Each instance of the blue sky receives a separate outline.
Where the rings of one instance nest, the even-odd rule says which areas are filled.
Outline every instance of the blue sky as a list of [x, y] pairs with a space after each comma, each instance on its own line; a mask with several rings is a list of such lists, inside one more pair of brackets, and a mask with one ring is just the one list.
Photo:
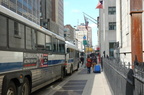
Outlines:
[[[80, 23], [84, 23], [84, 21], [83, 12], [87, 14], [92, 17], [92, 18], [97, 19], [97, 18], [99, 15], [99, 9], [96, 9], [97, 3], [98, 5], [99, 0], [64, 0], [64, 25], [69, 24], [73, 27], [79, 25]], [[93, 27], [92, 28], [92, 36], [93, 46], [97, 45], [97, 28], [96, 24], [92, 23], [94, 22], [89, 21], [89, 26]]]

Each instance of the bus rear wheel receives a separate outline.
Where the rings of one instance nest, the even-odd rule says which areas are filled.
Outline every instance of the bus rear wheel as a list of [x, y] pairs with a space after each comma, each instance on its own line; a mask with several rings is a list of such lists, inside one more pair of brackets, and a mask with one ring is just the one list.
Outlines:
[[22, 86], [22, 95], [29, 95], [30, 93], [30, 87], [29, 80], [26, 78], [25, 77], [24, 82]]
[[7, 95], [17, 95], [17, 92], [16, 87], [14, 83], [15, 82], [10, 81], [10, 82], [7, 89], [6, 94]]

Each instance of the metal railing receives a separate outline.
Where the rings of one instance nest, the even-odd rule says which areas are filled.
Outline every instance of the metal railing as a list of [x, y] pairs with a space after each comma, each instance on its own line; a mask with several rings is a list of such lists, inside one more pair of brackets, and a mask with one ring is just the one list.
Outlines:
[[134, 67], [136, 68], [132, 69], [131, 70], [132, 65], [129, 63], [120, 62], [118, 59], [110, 59], [104, 58], [102, 59], [103, 65], [103, 69], [109, 83], [114, 95], [144, 95], [144, 63], [139, 63], [139, 65], [135, 65]]

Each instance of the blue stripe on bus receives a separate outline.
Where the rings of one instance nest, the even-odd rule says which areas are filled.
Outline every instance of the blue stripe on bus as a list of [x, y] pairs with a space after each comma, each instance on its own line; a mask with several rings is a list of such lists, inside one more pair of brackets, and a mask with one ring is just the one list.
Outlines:
[[64, 60], [49, 60], [48, 62], [48, 66], [49, 65], [57, 64], [64, 63]]
[[18, 69], [22, 69], [23, 65], [23, 62], [15, 62], [11, 63], [0, 63], [0, 72], [9, 71]]
[[[9, 63], [0, 63], [0, 72], [10, 71], [20, 69], [24, 68], [23, 67], [23, 62], [13, 62]], [[58, 64], [63, 63], [64, 63], [65, 60], [49, 60], [47, 64], [50, 65]]]
[[69, 58], [68, 63], [74, 62], [74, 59], [70, 59]]

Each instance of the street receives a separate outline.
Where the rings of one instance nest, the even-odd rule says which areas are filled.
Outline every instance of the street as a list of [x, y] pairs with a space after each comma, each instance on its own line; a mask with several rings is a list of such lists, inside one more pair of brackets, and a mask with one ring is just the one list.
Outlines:
[[[52, 95], [47, 93], [53, 93], [54, 92], [53, 89], [56, 89], [54, 88], [61, 84], [65, 83], [65, 80], [67, 80], [71, 77], [73, 77], [73, 75], [69, 76], [71, 75], [67, 75], [62, 81], [58, 80], [40, 89], [32, 93], [31, 95]], [[75, 73], [77, 72], [73, 72], [73, 74]]]

